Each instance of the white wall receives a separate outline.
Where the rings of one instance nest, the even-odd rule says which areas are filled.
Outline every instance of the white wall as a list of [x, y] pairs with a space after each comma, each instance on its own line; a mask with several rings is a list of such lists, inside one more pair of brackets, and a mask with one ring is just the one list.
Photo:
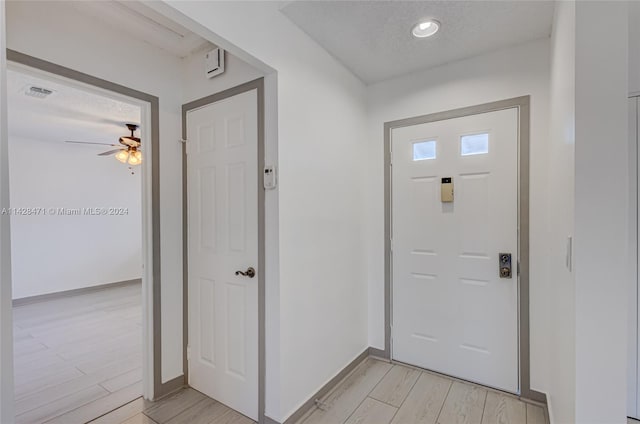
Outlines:
[[[549, 203], [556, 205], [549, 213], [549, 281], [550, 316], [548, 384], [547, 390], [551, 420], [556, 423], [624, 423], [626, 419], [628, 255], [628, 181], [627, 92], [634, 85], [633, 78], [628, 79], [628, 56], [627, 4], [602, 2], [557, 2], [552, 41], [549, 162]], [[573, 273], [566, 266], [566, 240], [574, 235]], [[610, 30], [603, 33], [592, 27], [595, 19]]]
[[[0, 422], [8, 424], [14, 423], [13, 348], [12, 308], [11, 299], [11, 257], [10, 234], [10, 220], [8, 215], [0, 214]], [[0, 2], [0, 208], [10, 208], [10, 199], [8, 155], [8, 141], [7, 94], [6, 45], [5, 4]]]
[[[141, 219], [141, 187], [140, 168], [132, 175], [128, 167], [112, 158], [99, 157], [73, 145], [10, 136], [9, 157], [12, 207], [78, 208], [126, 208], [126, 215], [105, 216], [101, 215], [14, 215], [11, 224], [13, 295], [14, 299], [141, 278]], [[11, 113], [22, 113], [12, 109]]]
[[[356, 165], [362, 161], [365, 118], [364, 85], [277, 10], [278, 4], [273, 2], [170, 2], [172, 6], [220, 36], [215, 42], [243, 58], [250, 55], [277, 71], [277, 87], [273, 76], [269, 76], [268, 106], [276, 106], [273, 95], [277, 93], [277, 139], [280, 183], [278, 192], [267, 192], [267, 208], [274, 195], [279, 195], [279, 281], [267, 279], [267, 320], [269, 328], [267, 352], [268, 369], [280, 369], [279, 375], [267, 375], [267, 415], [282, 422], [316, 391], [367, 347], [367, 303], [365, 278], [361, 271], [364, 267], [364, 240], [362, 228], [362, 174]], [[276, 130], [269, 121], [267, 142], [272, 143]], [[266, 274], [277, 265], [270, 262]], [[267, 109], [271, 117], [276, 117], [273, 109]]]
[[629, 93], [633, 93], [640, 94], [640, 2], [634, 1], [630, 1], [628, 4], [629, 11], [628, 15], [629, 19], [628, 23], [629, 39]]
[[547, 363], [546, 372], [549, 382], [546, 389], [552, 423], [575, 423], [575, 278], [566, 263], [567, 239], [574, 235], [574, 210], [575, 188], [574, 184], [575, 114], [575, 3], [571, 1], [556, 2], [551, 48], [551, 78], [549, 116], [548, 189], [547, 193], [549, 208], [546, 214], [548, 221], [547, 242], [547, 293], [546, 298], [548, 306], [547, 334], [542, 341], [547, 350]]
[[180, 59], [148, 44], [134, 39], [91, 16], [80, 14], [72, 2], [22, 2], [7, 2], [7, 44], [9, 48], [157, 96], [160, 100], [160, 176], [162, 307], [162, 380], [166, 381], [183, 374], [182, 368], [182, 242], [181, 145], [178, 141], [181, 137], [181, 115], [182, 94], [180, 88], [182, 64]]
[[366, 199], [367, 243], [367, 263], [369, 286], [369, 342], [374, 348], [384, 349], [384, 253], [383, 126], [384, 122], [531, 94], [530, 187], [530, 227], [531, 381], [532, 389], [544, 390], [545, 384], [546, 345], [544, 341], [544, 334], [548, 325], [545, 268], [546, 234], [547, 145], [549, 70], [549, 39], [544, 39], [526, 44], [442, 66], [407, 76], [371, 85], [368, 90], [369, 116], [368, 130]]
[[[629, 229], [628, 214], [628, 101], [628, 8], [626, 2], [576, 2], [575, 96], [575, 188], [576, 370], [576, 423], [626, 423], [626, 379], [628, 246], [626, 242]], [[608, 30], [602, 32], [593, 26], [596, 21]]]

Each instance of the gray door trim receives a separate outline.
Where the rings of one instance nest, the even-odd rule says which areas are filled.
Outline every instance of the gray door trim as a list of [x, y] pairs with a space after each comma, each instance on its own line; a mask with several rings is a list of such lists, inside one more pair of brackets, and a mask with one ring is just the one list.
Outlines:
[[[265, 194], [263, 183], [263, 172], [265, 165], [265, 131], [264, 78], [260, 78], [215, 94], [182, 105], [182, 137], [188, 144], [187, 125], [187, 112], [253, 90], [257, 90], [258, 124], [258, 144], [257, 148], [258, 180], [258, 264], [257, 269], [258, 287], [258, 400], [259, 424], [266, 424], [265, 407], [265, 378], [266, 370], [265, 347], [265, 227]], [[186, 352], [188, 343], [188, 240], [187, 165], [186, 144], [183, 144], [182, 154], [183, 214], [183, 338], [183, 351], [185, 383], [188, 382], [188, 364]]]
[[519, 359], [520, 395], [525, 398], [540, 402], [546, 402], [546, 396], [542, 393], [532, 390], [530, 386], [530, 380], [529, 279], [529, 157], [530, 135], [530, 95], [447, 111], [388, 122], [384, 123], [384, 185], [385, 221], [384, 227], [385, 237], [385, 256], [384, 260], [385, 276], [385, 342], [384, 357], [391, 360], [392, 285], [391, 216], [391, 134], [393, 129], [427, 123], [513, 108], [518, 108], [519, 149], [519, 189], [518, 204], [520, 233], [519, 238], [520, 265], [519, 286]]
[[152, 218], [152, 253], [153, 257], [152, 272], [153, 280], [152, 284], [153, 312], [153, 366], [154, 398], [158, 398], [174, 390], [182, 385], [181, 378], [162, 383], [161, 328], [161, 276], [160, 219], [160, 184], [159, 137], [159, 99], [155, 96], [56, 64], [7, 48], [6, 52], [7, 60], [96, 87], [149, 103], [151, 107], [151, 132], [152, 154], [151, 160], [152, 186], [151, 200]]

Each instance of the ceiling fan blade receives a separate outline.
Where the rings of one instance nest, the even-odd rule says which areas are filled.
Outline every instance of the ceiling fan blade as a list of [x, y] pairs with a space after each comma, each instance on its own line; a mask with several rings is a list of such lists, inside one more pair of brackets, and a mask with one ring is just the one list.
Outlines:
[[103, 145], [117, 147], [120, 145], [107, 143], [90, 142], [78, 141], [73, 141], [67, 140], [65, 141], [66, 143], [83, 144], [99, 145]]
[[127, 150], [125, 149], [116, 149], [108, 151], [98, 154], [98, 156], [108, 156], [116, 153], [123, 150]]

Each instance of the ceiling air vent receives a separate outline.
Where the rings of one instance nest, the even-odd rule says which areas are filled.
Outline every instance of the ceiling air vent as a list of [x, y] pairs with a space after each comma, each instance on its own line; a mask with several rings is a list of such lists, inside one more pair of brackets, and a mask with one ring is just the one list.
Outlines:
[[32, 97], [41, 98], [45, 98], [53, 93], [53, 91], [45, 88], [35, 86], [31, 86], [26, 89], [25, 94]]

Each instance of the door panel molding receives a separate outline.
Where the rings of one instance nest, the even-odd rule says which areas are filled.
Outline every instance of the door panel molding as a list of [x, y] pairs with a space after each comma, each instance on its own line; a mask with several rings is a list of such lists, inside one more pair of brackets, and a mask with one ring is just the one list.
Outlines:
[[[257, 188], [258, 222], [258, 262], [257, 266], [258, 296], [258, 424], [266, 423], [265, 408], [265, 378], [266, 370], [265, 347], [265, 194], [263, 183], [263, 170], [265, 166], [265, 113], [264, 90], [264, 78], [259, 78], [206, 97], [195, 100], [182, 106], [182, 139], [187, 141], [187, 113], [191, 111], [252, 90], [257, 90], [258, 124], [257, 157], [258, 174]], [[188, 362], [187, 357], [189, 308], [188, 303], [188, 241], [187, 156], [187, 145], [183, 142], [182, 151], [183, 226], [183, 370], [185, 378], [185, 384], [188, 384]]]
[[384, 125], [384, 197], [385, 209], [384, 224], [385, 256], [384, 260], [385, 278], [384, 296], [385, 300], [385, 340], [384, 357], [391, 360], [392, 288], [392, 267], [391, 234], [392, 223], [391, 208], [391, 135], [393, 129], [508, 109], [517, 108], [518, 112], [518, 209], [519, 233], [518, 246], [520, 254], [519, 274], [519, 359], [520, 395], [525, 398], [540, 402], [546, 402], [546, 396], [542, 393], [532, 390], [530, 384], [529, 278], [529, 176], [530, 114], [530, 96], [522, 96], [514, 98], [441, 112], [387, 122]]

